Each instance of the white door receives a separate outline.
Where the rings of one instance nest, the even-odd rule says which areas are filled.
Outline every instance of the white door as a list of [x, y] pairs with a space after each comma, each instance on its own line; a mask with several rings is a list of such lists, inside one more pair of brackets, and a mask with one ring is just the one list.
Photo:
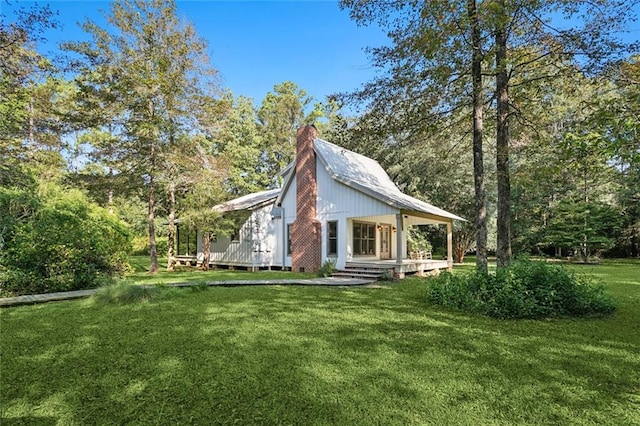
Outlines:
[[380, 259], [391, 259], [391, 225], [381, 225], [380, 234]]

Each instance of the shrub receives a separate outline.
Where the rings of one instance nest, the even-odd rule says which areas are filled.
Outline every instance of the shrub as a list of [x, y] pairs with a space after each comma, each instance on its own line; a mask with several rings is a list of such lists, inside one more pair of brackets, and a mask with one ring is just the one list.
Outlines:
[[575, 275], [561, 266], [529, 261], [517, 261], [507, 268], [500, 269], [494, 274], [477, 273], [456, 276], [449, 273], [444, 273], [430, 280], [428, 290], [428, 298], [431, 302], [444, 306], [463, 310], [497, 318], [540, 318], [574, 316], [603, 315], [611, 314], [615, 309], [615, 305], [602, 286], [595, 286], [585, 278]]
[[97, 287], [105, 277], [120, 275], [130, 271], [128, 261], [130, 234], [125, 224], [104, 209], [90, 202], [84, 194], [77, 190], [69, 190], [50, 184], [43, 184], [36, 195], [5, 191], [0, 198], [1, 216], [7, 214], [12, 220], [3, 219], [6, 231], [3, 236], [4, 246], [0, 253], [0, 261], [3, 271], [0, 275], [0, 294], [24, 294], [76, 290]]
[[393, 269], [385, 269], [380, 276], [379, 280], [385, 282], [394, 281], [394, 278]]
[[334, 259], [328, 259], [323, 262], [323, 263], [321, 267], [318, 272], [318, 276], [323, 277], [330, 277], [335, 270], [336, 260]]

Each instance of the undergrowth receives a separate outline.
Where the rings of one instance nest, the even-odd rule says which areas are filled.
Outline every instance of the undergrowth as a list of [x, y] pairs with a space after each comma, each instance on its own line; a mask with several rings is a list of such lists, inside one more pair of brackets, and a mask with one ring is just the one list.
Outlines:
[[171, 297], [177, 293], [179, 289], [169, 287], [160, 285], [159, 286], [137, 285], [125, 280], [122, 280], [115, 283], [99, 288], [94, 296], [94, 300], [101, 304], [127, 304], [147, 302], [158, 299], [165, 299]]
[[556, 317], [602, 315], [613, 314], [616, 305], [601, 285], [596, 285], [585, 277], [578, 276], [559, 265], [550, 265], [545, 263], [522, 260], [514, 263], [507, 268], [500, 269], [494, 274], [485, 274], [477, 272], [464, 275], [455, 275], [444, 273], [430, 280], [427, 295], [429, 301], [439, 305], [463, 310], [496, 318], [527, 318], [538, 319]]

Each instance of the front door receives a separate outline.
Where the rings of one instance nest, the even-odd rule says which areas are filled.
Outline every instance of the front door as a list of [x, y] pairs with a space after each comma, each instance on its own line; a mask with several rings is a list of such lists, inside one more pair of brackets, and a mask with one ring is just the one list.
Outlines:
[[380, 259], [391, 259], [391, 226], [382, 224], [380, 230]]

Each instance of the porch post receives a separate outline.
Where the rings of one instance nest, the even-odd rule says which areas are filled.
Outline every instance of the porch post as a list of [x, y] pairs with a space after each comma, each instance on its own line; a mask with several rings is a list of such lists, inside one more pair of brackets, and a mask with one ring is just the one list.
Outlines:
[[397, 227], [396, 236], [396, 264], [401, 266], [403, 257], [402, 248], [402, 243], [403, 221], [403, 214], [396, 214], [396, 229]]
[[403, 246], [402, 242], [403, 222], [403, 215], [400, 213], [396, 215], [396, 265], [394, 273], [394, 279], [404, 279], [404, 272], [402, 267], [403, 259]]
[[448, 221], [450, 222], [447, 222], [447, 256], [448, 270], [451, 271], [453, 266], [452, 240], [452, 221]]

